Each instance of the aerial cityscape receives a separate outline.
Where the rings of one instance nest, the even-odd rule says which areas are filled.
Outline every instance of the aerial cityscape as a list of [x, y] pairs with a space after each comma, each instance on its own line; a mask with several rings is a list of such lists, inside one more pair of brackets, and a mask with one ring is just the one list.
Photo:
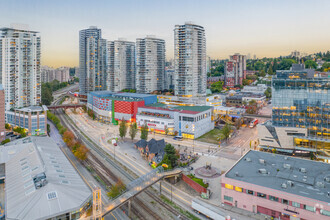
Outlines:
[[49, 1], [35, 0], [2, 0], [0, 4], [1, 9], [0, 22], [0, 219], [25, 220], [43, 219], [52, 220], [103, 220], [153, 219], [232, 220], [274, 219], [279, 220], [330, 220], [330, 34], [327, 28], [330, 24], [330, 2], [323, 0], [262, 1], [192, 0], [174, 1], [128, 0], [118, 1], [94, 0]]

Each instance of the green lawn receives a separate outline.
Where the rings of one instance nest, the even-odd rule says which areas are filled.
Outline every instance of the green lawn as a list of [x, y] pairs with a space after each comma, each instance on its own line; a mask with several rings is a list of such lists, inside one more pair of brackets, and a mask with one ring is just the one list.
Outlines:
[[199, 141], [206, 142], [214, 144], [219, 144], [218, 138], [221, 132], [221, 130], [219, 129], [214, 129], [210, 131], [202, 136], [196, 139]]
[[192, 179], [192, 180], [205, 188], [208, 188], [208, 185], [203, 182], [203, 179], [201, 179], [194, 176], [196, 175], [191, 174], [187, 176]]

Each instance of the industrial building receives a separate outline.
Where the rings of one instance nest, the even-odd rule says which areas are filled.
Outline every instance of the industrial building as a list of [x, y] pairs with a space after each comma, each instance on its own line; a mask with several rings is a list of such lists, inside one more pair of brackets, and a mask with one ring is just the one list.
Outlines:
[[100, 91], [98, 92], [92, 92], [88, 94], [87, 99], [87, 108], [92, 110], [97, 120], [104, 123], [109, 123], [116, 124], [123, 119], [128, 122], [136, 122], [136, 115], [138, 111], [138, 107], [152, 104], [157, 102], [157, 96], [148, 94], [128, 93], [117, 93], [109, 91]]
[[185, 106], [169, 107], [166, 105], [159, 103], [155, 104], [141, 107], [138, 108], [138, 113], [136, 117], [136, 121], [139, 127], [147, 124], [150, 131], [158, 133], [165, 134], [165, 130], [167, 129], [169, 134], [176, 134], [185, 138], [193, 139], [197, 138], [210, 131], [214, 129], [214, 123], [212, 119], [213, 111], [213, 107], [209, 106]]
[[42, 106], [33, 106], [17, 109], [13, 111], [6, 111], [5, 114], [6, 118], [6, 122], [10, 124], [11, 126], [15, 127], [17, 126], [26, 129], [28, 135], [40, 135], [47, 134], [47, 112], [48, 108], [44, 105]]
[[285, 156], [276, 154], [250, 150], [223, 175], [221, 179], [221, 202], [225, 204], [252, 212], [261, 214], [268, 218], [286, 220], [302, 220], [312, 219], [325, 220], [330, 218], [330, 171], [330, 165], [326, 163]]
[[92, 192], [82, 179], [52, 138], [46, 136], [32, 137], [32, 136], [0, 146], [0, 164], [5, 164], [5, 168], [4, 183], [4, 187], [0, 188], [5, 190], [5, 199], [2, 204], [5, 209], [5, 215], [6, 219], [34, 220], [35, 219], [49, 219], [53, 220], [62, 219], [79, 219], [86, 209], [89, 208], [92, 202]]

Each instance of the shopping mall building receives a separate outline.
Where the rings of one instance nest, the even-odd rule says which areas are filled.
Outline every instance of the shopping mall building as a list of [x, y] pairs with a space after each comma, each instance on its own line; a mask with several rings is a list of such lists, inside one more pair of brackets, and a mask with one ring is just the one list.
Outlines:
[[96, 92], [90, 92], [87, 97], [87, 108], [92, 110], [97, 120], [103, 123], [107, 123], [118, 124], [118, 121], [124, 120], [128, 122], [136, 122], [136, 115], [139, 107], [152, 104], [157, 102], [157, 96], [155, 95], [144, 94], [132, 93], [118, 93], [107, 91], [98, 91]]

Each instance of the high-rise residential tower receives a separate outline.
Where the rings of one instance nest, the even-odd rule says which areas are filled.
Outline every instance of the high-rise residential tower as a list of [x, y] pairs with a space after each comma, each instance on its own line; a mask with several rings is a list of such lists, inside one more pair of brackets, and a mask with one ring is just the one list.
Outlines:
[[107, 43], [105, 39], [102, 39], [101, 34], [101, 30], [94, 26], [91, 26], [90, 28], [82, 30], [79, 33], [80, 66], [79, 65], [80, 76], [79, 81], [81, 94], [86, 94], [91, 91], [95, 91], [106, 90], [107, 86], [106, 84], [107, 80], [106, 51], [106, 47]]
[[41, 51], [40, 53], [41, 41], [38, 32], [28, 30], [28, 27], [21, 27], [17, 28], [14, 27], [10, 28], [2, 28], [0, 29], [2, 33], [0, 40], [0, 82], [3, 86], [5, 91], [5, 96], [6, 110], [39, 104], [41, 100], [41, 76], [40, 61]]
[[107, 51], [108, 55], [108, 76], [109, 74], [108, 83], [108, 88], [106, 89], [116, 92], [121, 91], [125, 89], [135, 89], [135, 43], [127, 41], [123, 39], [119, 39], [117, 40], [108, 42], [108, 47]]
[[191, 96], [202, 96], [206, 95], [207, 76], [206, 69], [206, 45], [205, 32], [203, 27], [201, 26], [189, 23], [185, 23], [184, 25], [176, 25], [174, 31], [174, 67], [175, 65], [174, 83], [175, 95], [190, 97]]
[[246, 55], [240, 55], [239, 53], [233, 54], [235, 55], [230, 56], [230, 60], [225, 63], [225, 86], [229, 87], [233, 87], [236, 85], [242, 85], [243, 81], [246, 77]]
[[0, 83], [0, 142], [4, 140], [6, 135], [5, 132], [5, 93], [2, 85]]
[[165, 41], [161, 39], [156, 38], [152, 36], [148, 36], [145, 38], [138, 38], [136, 41], [136, 86], [137, 92], [142, 93], [150, 93], [156, 90], [164, 90], [165, 62]]

